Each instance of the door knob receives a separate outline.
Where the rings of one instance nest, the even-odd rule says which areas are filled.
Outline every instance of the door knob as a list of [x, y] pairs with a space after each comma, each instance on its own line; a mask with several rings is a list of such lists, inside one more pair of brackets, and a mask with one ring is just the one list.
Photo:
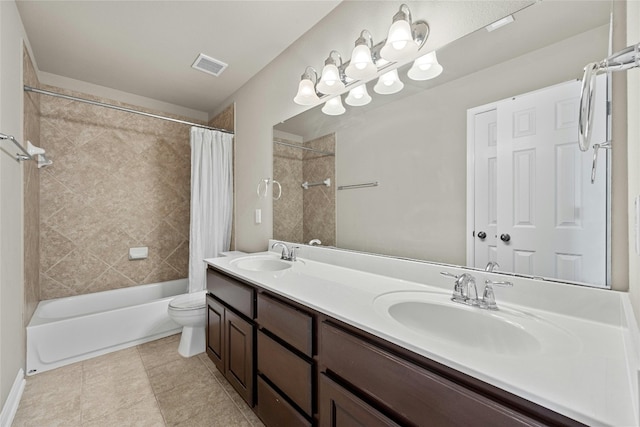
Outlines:
[[484, 240], [486, 237], [486, 233], [483, 231], [479, 231], [477, 235], [480, 240]]
[[504, 242], [509, 242], [510, 240], [510, 235], [508, 234], [501, 234], [500, 239]]

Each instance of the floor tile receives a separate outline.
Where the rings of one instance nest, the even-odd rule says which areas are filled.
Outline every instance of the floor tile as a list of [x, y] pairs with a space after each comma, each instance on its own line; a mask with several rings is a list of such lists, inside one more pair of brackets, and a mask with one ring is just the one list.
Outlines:
[[182, 358], [177, 351], [180, 339], [180, 334], [178, 334], [136, 346], [138, 351], [147, 370], [152, 368], [172, 361], [179, 360]]
[[123, 427], [127, 426], [136, 427], [164, 427], [165, 424], [154, 395], [130, 406], [122, 408], [105, 416], [87, 422], [83, 422], [82, 427], [109, 427], [114, 426]]
[[203, 375], [211, 375], [202, 362], [195, 356], [190, 358], [182, 358], [178, 360], [174, 360], [164, 364], [148, 369], [147, 373], [154, 392], [156, 394], [164, 392], [180, 385], [193, 382]]
[[215, 407], [229, 401], [228, 397], [220, 385], [209, 375], [200, 378], [193, 382], [181, 385], [162, 393], [156, 395], [161, 410], [166, 423], [170, 426], [175, 426], [193, 417], [197, 414], [211, 407]]

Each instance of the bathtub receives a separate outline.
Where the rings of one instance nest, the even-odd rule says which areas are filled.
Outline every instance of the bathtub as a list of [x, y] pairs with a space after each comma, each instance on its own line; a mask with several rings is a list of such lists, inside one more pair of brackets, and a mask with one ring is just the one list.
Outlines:
[[172, 298], [188, 292], [188, 279], [177, 280], [76, 296], [43, 301], [39, 303], [26, 329], [27, 341], [27, 359], [26, 363], [27, 375], [31, 375], [83, 360], [181, 332], [181, 327], [170, 319], [167, 312], [168, 305]]

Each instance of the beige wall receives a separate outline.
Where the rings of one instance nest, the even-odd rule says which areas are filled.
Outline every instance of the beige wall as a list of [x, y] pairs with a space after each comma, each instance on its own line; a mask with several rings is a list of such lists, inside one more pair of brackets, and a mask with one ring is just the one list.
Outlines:
[[[361, 2], [343, 2], [318, 24], [298, 40], [222, 104], [236, 103], [236, 199], [236, 241], [237, 249], [250, 252], [264, 250], [272, 233], [273, 212], [271, 199], [258, 199], [255, 190], [260, 179], [272, 177], [273, 125], [306, 110], [292, 102], [300, 77], [306, 66], [320, 67], [329, 52], [334, 48], [346, 57], [353, 47], [353, 43], [363, 28], [367, 28], [376, 40], [381, 40], [385, 37], [393, 15], [397, 10], [398, 4], [387, 2], [365, 1]], [[440, 48], [447, 43], [513, 12], [529, 2], [494, 1], [472, 2], [424, 2], [408, 2], [414, 19], [427, 19], [431, 29], [431, 34], [424, 49], [429, 50]], [[262, 209], [262, 224], [254, 224], [254, 212], [256, 208]]]
[[[39, 275], [40, 253], [39, 205], [40, 179], [40, 172], [35, 161], [24, 162], [24, 253], [25, 301], [24, 326], [28, 324], [34, 312], [39, 301], [40, 291]], [[24, 140], [29, 141], [36, 146], [40, 146], [40, 97], [33, 93], [24, 91]], [[39, 82], [35, 69], [26, 47], [24, 47], [23, 72], [25, 84], [34, 87], [39, 87]]]
[[[23, 164], [16, 162], [10, 154], [15, 151], [13, 146], [4, 141], [0, 153], [0, 404], [5, 404], [13, 383], [20, 370], [24, 368], [25, 358], [25, 329], [23, 323], [24, 293], [23, 230]], [[15, 136], [19, 141], [23, 141], [23, 124], [22, 117], [23, 105], [22, 74], [24, 30], [15, 3], [11, 1], [0, 1], [0, 132]]]
[[[190, 166], [189, 126], [49, 96], [41, 95], [41, 143], [55, 163], [41, 173], [41, 245], [40, 298], [48, 299], [188, 277]], [[128, 260], [129, 247], [148, 246], [150, 256], [145, 260]], [[46, 89], [109, 103], [115, 102], [45, 85]]]
[[[635, 220], [636, 216], [634, 200], [640, 195], [640, 88], [640, 69], [636, 68], [627, 72], [627, 106], [628, 110], [627, 133], [628, 148], [627, 155], [628, 159], [629, 181], [628, 189], [629, 201], [629, 210], [628, 221], [630, 233], [629, 244], [629, 290], [637, 321], [640, 323], [640, 255], [636, 251]], [[627, 6], [627, 45], [640, 43], [640, 1], [628, 1]]]

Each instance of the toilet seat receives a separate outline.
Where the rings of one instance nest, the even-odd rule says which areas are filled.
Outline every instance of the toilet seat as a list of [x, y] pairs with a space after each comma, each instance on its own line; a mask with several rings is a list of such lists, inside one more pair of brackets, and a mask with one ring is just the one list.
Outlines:
[[199, 291], [191, 293], [180, 295], [171, 300], [169, 304], [169, 308], [175, 310], [183, 311], [190, 310], [195, 310], [205, 308], [206, 304], [206, 291]]

